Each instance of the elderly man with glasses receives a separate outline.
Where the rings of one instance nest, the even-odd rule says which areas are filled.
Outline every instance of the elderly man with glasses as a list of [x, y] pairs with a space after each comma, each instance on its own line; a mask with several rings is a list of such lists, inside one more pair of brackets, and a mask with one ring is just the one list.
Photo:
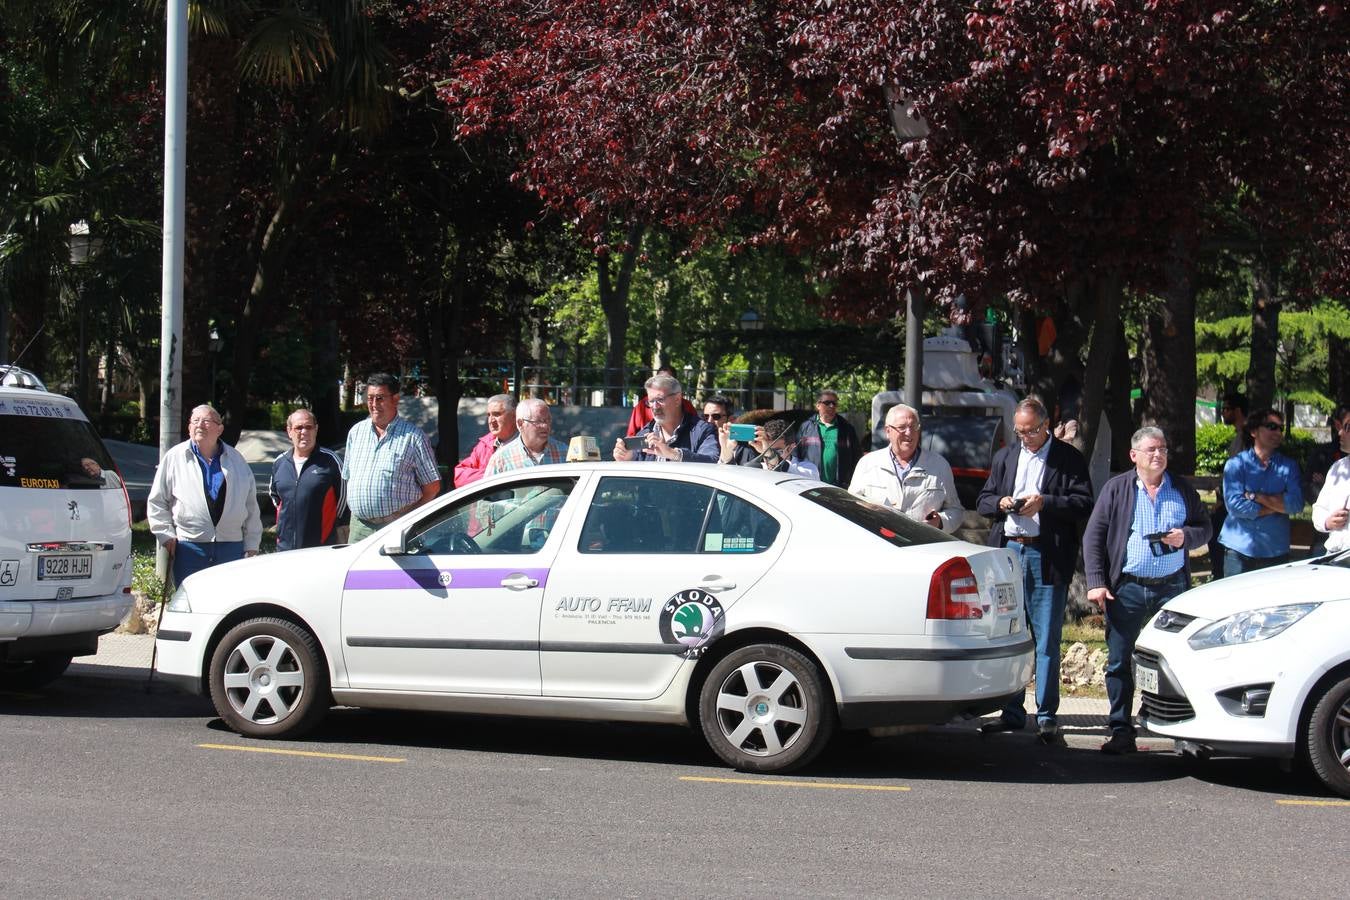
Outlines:
[[355, 543], [402, 515], [435, 499], [439, 495], [441, 484], [439, 470], [427, 437], [420, 428], [398, 415], [399, 388], [397, 378], [379, 372], [366, 380], [366, 397], [369, 417], [353, 426], [347, 435], [342, 474], [347, 484], [347, 502], [351, 512], [349, 540]]
[[505, 444], [492, 454], [484, 471], [484, 478], [500, 473], [528, 467], [566, 462], [567, 447], [552, 437], [551, 409], [542, 399], [529, 398], [521, 401], [517, 407], [515, 420], [518, 431], [517, 437]]
[[[992, 522], [988, 544], [1011, 549], [1021, 560], [1026, 618], [1036, 646], [1036, 700], [1037, 740], [1044, 745], [1065, 746], [1058, 729], [1060, 645], [1068, 589], [1078, 561], [1080, 527], [1092, 511], [1092, 491], [1087, 462], [1076, 448], [1052, 435], [1045, 406], [1033, 398], [1020, 402], [1012, 419], [1020, 444], [1000, 449], [977, 501], [977, 511]], [[999, 719], [981, 725], [981, 733], [1023, 730], [1027, 718], [1021, 699], [1003, 709]]]
[[862, 456], [853, 474], [848, 491], [868, 501], [893, 508], [912, 519], [922, 522], [950, 534], [958, 530], [964, 515], [950, 466], [942, 456], [934, 451], [921, 448], [921, 428], [918, 411], [901, 403], [886, 413], [885, 429], [889, 445]]
[[1189, 588], [1189, 551], [1206, 543], [1211, 532], [1209, 514], [1192, 485], [1181, 476], [1167, 472], [1168, 447], [1162, 430], [1147, 425], [1133, 433], [1130, 454], [1134, 468], [1107, 480], [1094, 506], [1082, 541], [1089, 600], [1104, 609], [1108, 650], [1106, 673], [1111, 738], [1100, 747], [1103, 753], [1118, 755], [1136, 751], [1132, 711], [1134, 692], [1132, 655], [1140, 630], [1164, 603]]
[[622, 437], [615, 441], [613, 456], [616, 461], [657, 461], [717, 463], [720, 451], [717, 428], [693, 414], [686, 414], [680, 381], [669, 375], [656, 375], [645, 382], [646, 397], [655, 417], [632, 436], [642, 438], [642, 449], [629, 449]]
[[1296, 462], [1278, 452], [1284, 437], [1283, 416], [1272, 407], [1253, 411], [1246, 421], [1246, 429], [1250, 437], [1249, 447], [1225, 463], [1223, 479], [1224, 498], [1228, 514], [1218, 538], [1224, 549], [1224, 577], [1230, 577], [1245, 572], [1288, 562], [1290, 549], [1290, 517], [1302, 511], [1304, 504], [1301, 472]]
[[188, 439], [168, 449], [159, 463], [147, 501], [147, 516], [151, 532], [171, 556], [173, 582], [179, 585], [188, 576], [207, 567], [257, 554], [262, 532], [254, 475], [243, 455], [220, 439], [225, 428], [218, 412], [207, 404], [192, 409], [188, 424]]
[[856, 431], [850, 423], [838, 414], [838, 392], [827, 388], [819, 393], [815, 404], [816, 414], [800, 426], [795, 455], [797, 459], [813, 464], [820, 473], [820, 480], [838, 486], [845, 486], [851, 482], [855, 468], [862, 455], [862, 450]]

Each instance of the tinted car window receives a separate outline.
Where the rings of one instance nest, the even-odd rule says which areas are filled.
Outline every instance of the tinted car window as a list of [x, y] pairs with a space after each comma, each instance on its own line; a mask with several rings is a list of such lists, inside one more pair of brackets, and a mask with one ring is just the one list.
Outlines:
[[414, 554], [461, 555], [480, 553], [506, 554], [531, 554], [542, 548], [557, 521], [560, 512], [577, 480], [555, 478], [494, 489], [476, 494], [445, 508], [413, 529], [407, 541], [407, 551]]
[[866, 501], [840, 488], [825, 487], [812, 489], [802, 492], [801, 496], [826, 508], [843, 518], [896, 546], [903, 547], [958, 540], [941, 531], [914, 521], [890, 508]]
[[778, 521], [754, 505], [738, 497], [718, 491], [714, 515], [709, 517], [708, 527], [702, 542], [702, 551], [710, 553], [754, 553], [763, 551], [773, 544], [780, 529]]
[[703, 545], [701, 539], [710, 516], [715, 513], [714, 490], [710, 487], [670, 480], [650, 478], [606, 477], [599, 482], [583, 528], [579, 549], [582, 553], [698, 553]]
[[120, 489], [121, 485], [112, 460], [91, 425], [85, 420], [21, 414], [0, 415], [0, 487], [20, 487], [74, 489]]

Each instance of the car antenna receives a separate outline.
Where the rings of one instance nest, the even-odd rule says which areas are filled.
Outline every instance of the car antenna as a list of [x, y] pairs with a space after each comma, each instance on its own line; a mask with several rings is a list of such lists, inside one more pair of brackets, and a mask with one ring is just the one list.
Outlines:
[[18, 363], [45, 329], [45, 323], [43, 323], [29, 340], [12, 362], [0, 364], [0, 374], [6, 374], [12, 370], [18, 368]]

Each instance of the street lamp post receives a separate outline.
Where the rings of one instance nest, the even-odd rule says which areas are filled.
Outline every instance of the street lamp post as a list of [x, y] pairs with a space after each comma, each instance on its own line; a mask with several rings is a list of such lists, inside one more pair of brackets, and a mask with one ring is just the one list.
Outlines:
[[[906, 326], [905, 403], [918, 411], [921, 407], [922, 398], [923, 318], [927, 310], [922, 285], [916, 283], [907, 287], [905, 294], [907, 319]], [[890, 84], [885, 91], [894, 134], [902, 144], [925, 138], [929, 133], [928, 123], [914, 111], [913, 101], [907, 97], [898, 85]], [[917, 212], [918, 200], [914, 196], [910, 207]]]

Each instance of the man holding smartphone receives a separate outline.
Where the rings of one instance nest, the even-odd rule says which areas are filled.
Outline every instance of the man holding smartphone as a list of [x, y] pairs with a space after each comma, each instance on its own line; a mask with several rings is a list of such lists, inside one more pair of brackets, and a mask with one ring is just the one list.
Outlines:
[[[1060, 647], [1065, 607], [1079, 552], [1079, 529], [1092, 510], [1092, 491], [1087, 462], [1077, 448], [1052, 436], [1045, 406], [1033, 398], [1020, 402], [1012, 420], [1020, 444], [1000, 449], [977, 501], [977, 511], [992, 521], [988, 545], [1010, 548], [1021, 560], [1026, 618], [1036, 646], [1036, 697], [1037, 741], [1048, 746], [1066, 746], [1058, 730]], [[1004, 708], [999, 719], [981, 725], [981, 733], [1022, 730], [1027, 719], [1021, 698]]]
[[717, 463], [720, 451], [716, 429], [703, 419], [685, 413], [681, 383], [670, 375], [655, 375], [644, 383], [647, 400], [655, 417], [633, 436], [616, 440], [612, 454], [616, 461], [656, 461]]
[[1326, 553], [1336, 553], [1350, 548], [1350, 415], [1346, 415], [1340, 422], [1337, 438], [1343, 455], [1330, 467], [1313, 508], [1312, 521], [1315, 529], [1328, 535], [1325, 543]]

